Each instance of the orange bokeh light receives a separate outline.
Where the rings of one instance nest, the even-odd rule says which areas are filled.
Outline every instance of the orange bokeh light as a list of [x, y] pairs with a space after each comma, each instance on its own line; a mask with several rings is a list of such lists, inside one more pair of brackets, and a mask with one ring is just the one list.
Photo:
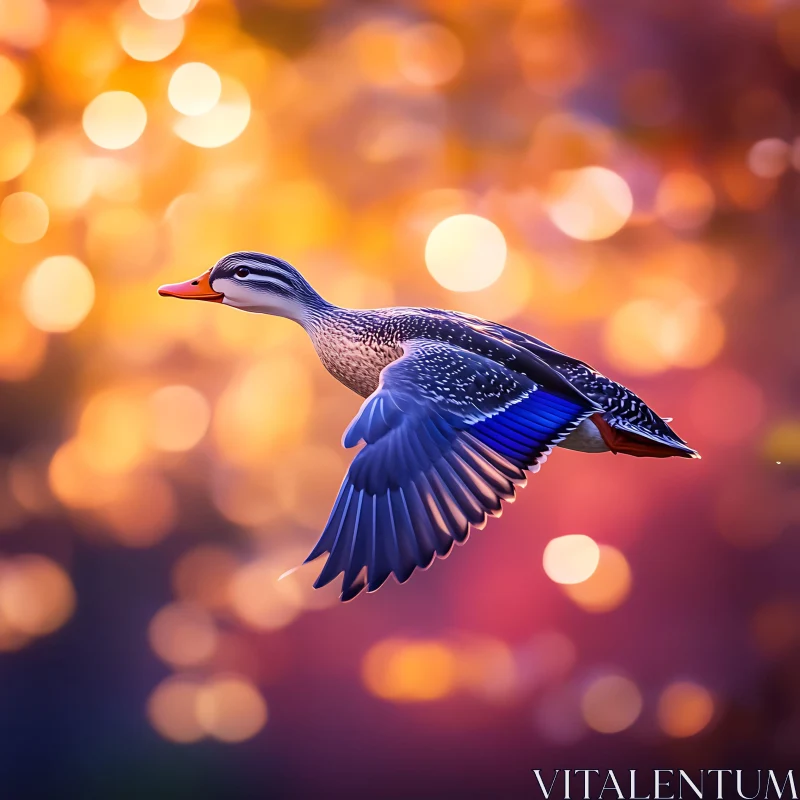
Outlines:
[[581, 702], [581, 706], [584, 718], [588, 726], [599, 733], [610, 734], [618, 733], [632, 726], [642, 711], [642, 699], [640, 691], [634, 682], [623, 676], [611, 674], [599, 677], [592, 681], [585, 690]]
[[18, 192], [6, 196], [0, 207], [0, 230], [7, 239], [16, 243], [29, 243], [41, 239], [46, 233], [49, 223], [49, 210], [45, 202], [35, 194], [27, 192]]
[[457, 661], [452, 651], [442, 643], [434, 641], [415, 641], [395, 639], [387, 639], [373, 646], [365, 656], [362, 665], [362, 677], [368, 690], [380, 698], [400, 702], [420, 702], [436, 700], [446, 696], [455, 689], [457, 678]]
[[195, 711], [197, 720], [204, 731], [215, 738], [227, 742], [240, 742], [252, 738], [263, 728], [268, 719], [267, 704], [255, 686], [249, 680], [233, 675], [221, 675], [213, 678], [201, 688], [196, 698]]
[[0, 563], [0, 616], [12, 628], [28, 636], [41, 636], [51, 633], [64, 625], [74, 611], [76, 598], [72, 582], [63, 568], [48, 558], [37, 555], [23, 555]]
[[681, 681], [670, 684], [661, 694], [658, 704], [658, 718], [660, 726], [665, 733], [674, 738], [687, 738], [695, 735], [707, 727], [714, 716], [714, 703], [709, 691], [696, 683]]
[[35, 150], [35, 135], [33, 127], [26, 118], [12, 111], [0, 117], [0, 181], [8, 181], [20, 175], [29, 165], [33, 158]]
[[216, 628], [212, 617], [200, 608], [184, 604], [173, 603], [159, 610], [150, 623], [148, 634], [151, 646], [158, 656], [174, 666], [187, 667], [205, 662], [214, 654], [218, 640]]
[[163, 737], [176, 743], [192, 743], [205, 737], [205, 732], [198, 722], [195, 709], [202, 684], [193, 679], [176, 676], [165, 679], [155, 688], [147, 702], [147, 716], [154, 729]]
[[559, 172], [553, 175], [547, 194], [546, 208], [553, 223], [563, 232], [572, 238], [584, 241], [593, 241], [607, 238], [618, 232], [630, 218], [633, 210], [633, 198], [629, 187], [621, 176], [606, 168], [593, 166], [576, 170]]
[[674, 171], [665, 175], [659, 186], [656, 198], [656, 211], [665, 223], [676, 230], [692, 230], [700, 228], [710, 219], [715, 207], [715, 196], [713, 190], [707, 181], [698, 174], [687, 171]]
[[601, 613], [610, 611], [622, 604], [630, 593], [632, 580], [631, 569], [623, 553], [608, 545], [599, 545], [599, 559], [596, 569], [585, 581], [563, 587], [566, 594], [581, 608], [592, 613]]
[[73, 256], [49, 256], [28, 274], [22, 289], [22, 303], [26, 316], [33, 325], [43, 331], [51, 333], [69, 332], [81, 324], [93, 306], [95, 297], [95, 287], [92, 275], [83, 263]]

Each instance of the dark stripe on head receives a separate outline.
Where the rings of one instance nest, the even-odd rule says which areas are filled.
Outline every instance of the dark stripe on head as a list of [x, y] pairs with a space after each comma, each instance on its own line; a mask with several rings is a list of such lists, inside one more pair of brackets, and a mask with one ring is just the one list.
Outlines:
[[260, 267], [253, 268], [245, 264], [251, 271], [249, 277], [243, 280], [252, 280], [256, 283], [262, 282], [258, 278], [267, 278], [273, 281], [277, 281], [290, 288], [295, 287], [296, 283], [290, 275], [271, 269]]
[[279, 259], [256, 252], [242, 252], [231, 254], [220, 260], [214, 268], [214, 277], [235, 277], [238, 269], [245, 268], [250, 271], [250, 277], [254, 276], [257, 282], [258, 277], [270, 278], [279, 282], [288, 287], [292, 287], [296, 285], [295, 277], [299, 275], [292, 266]]

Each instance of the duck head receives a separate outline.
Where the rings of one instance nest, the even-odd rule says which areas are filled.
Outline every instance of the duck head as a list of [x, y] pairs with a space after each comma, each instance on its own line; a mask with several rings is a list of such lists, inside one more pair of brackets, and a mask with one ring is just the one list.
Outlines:
[[309, 314], [327, 305], [302, 276], [291, 264], [279, 258], [255, 252], [236, 252], [223, 257], [210, 269], [198, 277], [185, 282], [161, 286], [158, 291], [161, 296], [221, 303], [246, 311], [286, 317], [303, 323]]

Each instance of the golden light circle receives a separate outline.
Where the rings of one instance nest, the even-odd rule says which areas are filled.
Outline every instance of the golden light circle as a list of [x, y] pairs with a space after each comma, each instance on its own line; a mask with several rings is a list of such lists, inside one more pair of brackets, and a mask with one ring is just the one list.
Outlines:
[[267, 721], [268, 713], [266, 702], [251, 681], [237, 676], [218, 676], [202, 687], [197, 697], [195, 709], [197, 720], [204, 731], [215, 738], [228, 742], [239, 742], [252, 738], [263, 728]]
[[608, 612], [622, 604], [630, 592], [632, 579], [630, 567], [623, 553], [611, 546], [601, 545], [599, 549], [599, 559], [597, 567], [593, 574], [583, 582], [565, 586], [564, 591], [575, 603], [585, 610], [594, 613]]
[[267, 558], [247, 565], [239, 569], [231, 582], [230, 597], [234, 611], [245, 622], [255, 628], [263, 630], [272, 630], [285, 627], [302, 611], [303, 601], [302, 592], [294, 582], [279, 579], [281, 572]]
[[694, 736], [708, 726], [714, 716], [714, 702], [710, 693], [703, 687], [693, 682], [681, 681], [671, 684], [664, 690], [659, 699], [657, 712], [659, 724], [665, 733], [676, 738], [684, 738]]
[[4, 42], [16, 48], [27, 49], [33, 48], [41, 44], [45, 39], [48, 31], [50, 20], [50, 13], [47, 3], [42, 0], [26, 0], [19, 2], [12, 0], [6, 0], [0, 3], [0, 42]]
[[545, 572], [552, 581], [561, 584], [577, 584], [588, 579], [597, 569], [600, 558], [600, 551], [596, 542], [588, 536], [579, 534], [558, 537], [552, 540], [546, 545], [543, 555], [543, 565]]
[[[151, 547], [169, 533], [176, 521], [177, 515], [174, 494], [171, 484], [158, 474], [141, 470], [125, 476], [118, 476], [118, 489], [105, 505], [99, 511], [99, 515], [106, 523], [112, 536], [118, 543], [131, 547]], [[147, 498], [147, 502], [143, 503], [141, 498]], [[113, 479], [113, 475], [104, 477]]]
[[791, 148], [788, 143], [778, 138], [769, 138], [758, 141], [750, 148], [747, 158], [747, 164], [753, 174], [766, 179], [776, 178], [785, 172], [789, 165]]
[[220, 76], [213, 68], [204, 63], [198, 62], [191, 62], [179, 66], [174, 72], [170, 80], [168, 88], [168, 95], [171, 105], [179, 112], [188, 116], [195, 116], [209, 112], [215, 107], [220, 99], [222, 88]]
[[662, 327], [665, 314], [663, 304], [651, 299], [639, 299], [628, 303], [617, 310], [606, 325], [605, 334], [605, 347], [609, 357], [615, 365], [630, 372], [644, 374], [662, 371], [668, 367], [669, 363], [658, 343], [658, 333]]
[[620, 732], [630, 727], [640, 715], [642, 708], [642, 697], [635, 683], [629, 679], [618, 675], [607, 675], [595, 679], [584, 692], [581, 701], [581, 707], [584, 718], [588, 726], [597, 732], [611, 734]]
[[699, 301], [689, 300], [670, 307], [660, 323], [656, 341], [659, 351], [672, 365], [685, 368], [699, 368], [711, 362], [719, 353], [725, 341], [725, 326], [718, 313], [712, 308]]
[[143, 103], [134, 95], [129, 92], [119, 91], [109, 91], [96, 96], [83, 111], [83, 128], [89, 139], [98, 146], [112, 150], [123, 149], [132, 145], [141, 137], [147, 122], [147, 113]]
[[139, 0], [139, 4], [141, 8], [146, 14], [155, 19], [162, 20], [171, 20], [179, 18], [191, 10], [193, 4], [193, 0]]
[[400, 73], [410, 82], [420, 86], [429, 87], [442, 85], [452, 80], [462, 68], [464, 60], [463, 48], [458, 38], [448, 29], [436, 23], [424, 23], [412, 27], [401, 33], [396, 47]]
[[659, 186], [656, 198], [656, 210], [660, 218], [669, 226], [677, 230], [692, 230], [702, 227], [710, 218], [715, 206], [715, 196], [713, 190], [707, 181], [696, 173], [685, 171], [674, 171], [665, 175]]
[[457, 660], [455, 654], [442, 643], [435, 641], [414, 641], [398, 639], [387, 639], [372, 646], [365, 656], [362, 665], [362, 678], [367, 689], [376, 696], [397, 702], [420, 702], [436, 700], [448, 695], [456, 688], [457, 674]]
[[400, 81], [397, 54], [397, 42], [402, 28], [396, 21], [377, 17], [359, 24], [352, 32], [347, 42], [354, 58], [354, 65], [363, 79], [370, 83], [383, 87], [396, 86]]
[[608, 321], [605, 330], [605, 346], [608, 357], [616, 366], [629, 372], [643, 374], [659, 372], [671, 366], [695, 368], [708, 364], [720, 353], [725, 341], [725, 326], [718, 313], [711, 307], [693, 297], [687, 297], [677, 302], [650, 298], [636, 299], [619, 308]]
[[0, 181], [9, 181], [24, 172], [31, 162], [35, 151], [35, 137], [33, 125], [23, 116], [13, 111], [0, 116]]
[[85, 155], [86, 140], [83, 132], [69, 133], [58, 131], [49, 135], [37, 145], [34, 160], [22, 176], [22, 188], [38, 195], [44, 200], [51, 212], [64, 211], [69, 215], [87, 203], [92, 195], [94, 184], [94, 169], [90, 168]]
[[206, 611], [195, 606], [181, 603], [173, 603], [159, 610], [153, 618], [148, 629], [148, 635], [151, 646], [155, 653], [166, 662], [181, 667], [193, 666], [207, 661], [215, 652], [218, 642], [218, 634], [212, 618]]
[[147, 716], [154, 729], [163, 737], [173, 742], [184, 743], [194, 742], [203, 738], [205, 734], [197, 719], [195, 711], [201, 684], [196, 680], [175, 676], [166, 679], [155, 688], [147, 701]]
[[552, 177], [546, 194], [545, 207], [552, 222], [565, 234], [578, 240], [593, 241], [607, 238], [618, 232], [630, 218], [633, 210], [633, 197], [627, 183], [620, 175], [604, 167], [592, 166], [579, 169], [556, 172]]
[[234, 78], [220, 75], [221, 93], [218, 102], [208, 111], [192, 116], [184, 116], [174, 123], [173, 129], [178, 137], [197, 147], [206, 148], [216, 148], [226, 145], [238, 138], [244, 131], [249, 123], [251, 112], [250, 96], [242, 83]]
[[491, 285], [499, 278], [505, 266], [507, 251], [505, 239], [498, 226], [489, 220], [473, 214], [457, 214], [438, 223], [429, 234], [425, 250], [425, 260], [429, 272], [440, 285], [449, 290], [461, 292], [478, 291]]
[[75, 609], [75, 592], [70, 578], [62, 567], [46, 557], [35, 555], [24, 555], [4, 564], [0, 576], [0, 614], [12, 627], [26, 634], [41, 636], [55, 631], [69, 619]]
[[152, 442], [158, 449], [170, 452], [180, 452], [190, 450], [202, 439], [208, 429], [211, 413], [208, 402], [202, 394], [192, 387], [181, 385], [174, 385], [161, 388], [152, 394], [148, 402], [149, 414], [148, 432]]
[[168, 20], [157, 20], [144, 13], [137, 3], [131, 2], [120, 10], [116, 20], [118, 36], [123, 50], [133, 59], [145, 62], [154, 62], [165, 58], [177, 49], [183, 39], [185, 31], [185, 24], [182, 17]]
[[92, 275], [83, 263], [73, 256], [52, 256], [44, 260], [27, 275], [22, 290], [22, 307], [27, 318], [36, 327], [46, 332], [64, 332], [72, 330], [82, 323], [94, 304], [95, 292]]
[[45, 235], [49, 225], [49, 210], [46, 204], [38, 195], [28, 192], [17, 192], [9, 195], [5, 198], [0, 206], [0, 229], [5, 237], [9, 240], [16, 243], [28, 243], [37, 241]]
[[48, 473], [49, 489], [56, 498], [67, 507], [82, 508], [97, 508], [110, 501], [119, 489], [115, 481], [109, 480], [85, 461], [85, 450], [77, 439], [73, 438], [63, 443], [54, 454], [50, 462]]
[[22, 91], [24, 83], [23, 73], [17, 64], [6, 56], [0, 54], [0, 115], [5, 114], [13, 105], [18, 99]]
[[217, 403], [214, 418], [214, 430], [217, 446], [225, 460], [232, 464], [252, 467], [263, 462], [264, 454], [274, 452], [286, 446], [294, 447], [302, 440], [307, 422], [312, 410], [312, 388], [307, 370], [295, 359], [271, 359], [269, 366], [262, 361], [249, 366], [233, 377]]
[[78, 442], [82, 449], [86, 463], [99, 472], [120, 474], [129, 472], [142, 462], [146, 447], [146, 433], [148, 422], [143, 405], [137, 393], [131, 391], [123, 386], [102, 389], [86, 401], [81, 412], [78, 428]]

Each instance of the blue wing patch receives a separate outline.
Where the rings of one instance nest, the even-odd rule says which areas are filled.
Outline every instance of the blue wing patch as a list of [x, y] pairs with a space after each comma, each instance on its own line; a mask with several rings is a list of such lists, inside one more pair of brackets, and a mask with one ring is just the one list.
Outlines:
[[575, 403], [551, 394], [544, 390], [540, 390], [498, 414], [473, 425], [470, 430], [475, 437], [508, 458], [527, 463], [531, 452], [545, 448], [554, 435], [570, 424], [582, 408]]

